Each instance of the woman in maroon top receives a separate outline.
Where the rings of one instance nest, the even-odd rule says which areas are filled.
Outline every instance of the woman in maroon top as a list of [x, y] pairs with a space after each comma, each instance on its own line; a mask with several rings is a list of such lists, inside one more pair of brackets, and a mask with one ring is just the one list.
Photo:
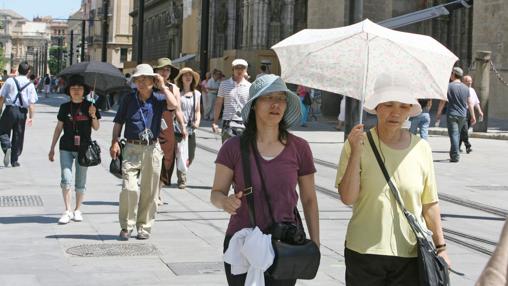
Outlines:
[[[298, 201], [297, 184], [310, 238], [319, 246], [319, 215], [314, 180], [315, 169], [311, 150], [308, 143], [303, 139], [289, 133], [286, 128], [299, 122], [301, 116], [299, 96], [288, 90], [281, 77], [273, 75], [265, 75], [255, 80], [249, 91], [249, 100], [242, 110], [242, 117], [246, 125], [242, 140], [246, 140], [251, 147], [250, 156], [251, 181], [253, 190], [256, 224], [263, 232], [268, 233], [270, 227], [273, 223], [268, 207], [272, 209], [275, 222], [298, 222], [294, 212]], [[231, 214], [224, 244], [224, 252], [228, 247], [229, 241], [234, 234], [241, 229], [253, 227], [249, 219], [247, 202], [243, 192], [245, 187], [243, 174], [242, 159], [240, 148], [240, 137], [236, 136], [226, 141], [220, 150], [216, 162], [216, 171], [211, 196], [211, 202], [217, 207]], [[231, 275], [231, 266], [225, 262], [226, 275], [229, 285], [244, 285], [246, 274], [236, 275]], [[295, 285], [296, 280], [275, 280], [265, 275], [266, 285]], [[259, 163], [270, 202], [265, 199], [260, 176], [256, 166], [256, 156]], [[229, 194], [230, 185], [234, 185], [234, 194]]]

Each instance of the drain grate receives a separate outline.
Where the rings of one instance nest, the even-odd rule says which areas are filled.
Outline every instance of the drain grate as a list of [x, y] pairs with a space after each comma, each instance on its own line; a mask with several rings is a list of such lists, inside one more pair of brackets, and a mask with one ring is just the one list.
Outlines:
[[178, 276], [189, 275], [212, 274], [222, 273], [224, 270], [224, 262], [180, 262], [178, 263], [167, 263], [166, 265]]
[[470, 188], [482, 191], [508, 191], [508, 186], [498, 185], [478, 185], [476, 186], [467, 186]]
[[41, 197], [37, 195], [15, 195], [11, 196], [0, 196], [0, 207], [39, 207], [43, 206], [43, 202]]
[[72, 255], [84, 257], [95, 257], [118, 256], [142, 256], [157, 255], [158, 253], [157, 248], [150, 244], [140, 244], [120, 243], [118, 244], [97, 244], [81, 245], [69, 248], [66, 252]]

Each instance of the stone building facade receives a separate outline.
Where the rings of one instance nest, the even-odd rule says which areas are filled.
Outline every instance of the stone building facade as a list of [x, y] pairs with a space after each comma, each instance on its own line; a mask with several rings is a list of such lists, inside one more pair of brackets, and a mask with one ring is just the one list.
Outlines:
[[[128, 15], [133, 8], [133, 0], [109, 0], [108, 15], [108, 27], [107, 50], [107, 62], [120, 69], [124, 69], [124, 64], [131, 61], [132, 55], [132, 18]], [[104, 0], [90, 0], [89, 5], [88, 19], [89, 27], [87, 38], [87, 54], [89, 60], [101, 61], [102, 57], [102, 46], [103, 42], [102, 33], [104, 17], [103, 13], [104, 9]]]

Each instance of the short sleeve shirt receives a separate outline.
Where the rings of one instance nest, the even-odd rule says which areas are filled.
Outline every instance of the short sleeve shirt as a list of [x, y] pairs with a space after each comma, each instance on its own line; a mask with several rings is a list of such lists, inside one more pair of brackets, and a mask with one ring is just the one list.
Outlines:
[[[370, 145], [367, 142], [361, 155], [360, 172], [360, 191], [359, 196], [353, 207], [353, 213], [348, 226], [346, 237], [346, 247], [359, 253], [405, 257], [417, 257], [416, 238], [406, 218], [398, 206], [378, 164]], [[388, 172], [399, 192], [407, 210], [414, 214], [421, 224], [425, 226], [422, 210], [424, 204], [429, 204], [438, 201], [437, 188], [435, 179], [432, 153], [429, 143], [412, 134], [409, 148], [402, 150], [392, 149], [379, 140], [376, 131], [372, 129], [373, 138], [384, 160]], [[340, 184], [345, 173], [351, 152], [351, 148], [347, 140], [340, 157], [336, 180], [336, 187]]]
[[[60, 106], [57, 117], [59, 121], [63, 122], [63, 129], [64, 133], [60, 139], [59, 145], [59, 149], [67, 151], [76, 152], [79, 150], [79, 146], [75, 144], [74, 137], [79, 136], [79, 141], [81, 145], [86, 144], [91, 140], [92, 119], [90, 117], [88, 111], [90, 104], [87, 100], [80, 103], [74, 103], [70, 101], [61, 105]], [[97, 109], [95, 116], [99, 119], [102, 117]]]
[[[315, 173], [316, 171], [313, 161], [312, 153], [308, 144], [305, 140], [296, 136], [289, 134], [286, 146], [281, 153], [271, 160], [265, 160], [258, 154], [260, 165], [271, 202], [271, 206], [274, 213], [274, 217], [277, 222], [295, 222], [294, 209], [297, 205], [298, 197], [296, 190], [297, 183], [299, 177]], [[235, 193], [244, 190], [245, 186], [244, 181], [240, 145], [240, 137], [236, 136], [226, 141], [222, 146], [216, 159], [215, 163], [223, 165], [230, 169], [234, 172], [233, 180]], [[255, 162], [254, 154], [251, 150], [250, 155], [251, 181], [253, 188], [254, 201], [256, 213], [256, 222], [262, 231], [266, 232], [268, 228], [272, 223], [267, 203], [263, 194], [262, 186]], [[236, 215], [231, 216], [226, 234], [232, 235], [239, 230], [247, 227], [251, 227], [249, 220], [248, 207], [245, 196], [243, 197], [241, 206], [237, 211]]]
[[469, 90], [471, 99], [473, 106], [479, 105], [480, 103], [479, 99], [475, 90], [473, 89], [475, 88], [470, 87]]
[[469, 89], [466, 85], [460, 82], [452, 82], [449, 83], [447, 95], [448, 101], [448, 110], [447, 114], [454, 116], [466, 117], [467, 116]]
[[224, 98], [224, 103], [223, 120], [229, 120], [242, 121], [240, 113], [243, 107], [249, 99], [249, 90], [251, 83], [244, 79], [239, 83], [236, 82], [231, 78], [221, 82], [217, 96]]
[[26, 88], [22, 90], [21, 94], [21, 98], [23, 102], [21, 103], [19, 99], [17, 101], [16, 99], [18, 91], [16, 84], [13, 77], [8, 78], [5, 82], [0, 91], [0, 97], [4, 97], [5, 103], [7, 105], [13, 105], [22, 107], [27, 108], [28, 106], [37, 102], [38, 98], [34, 85], [32, 84], [26, 76], [17, 76], [15, 77], [19, 84], [20, 89], [27, 84], [30, 83]]
[[[206, 85], [208, 94], [214, 94], [216, 95], [218, 91], [220, 85], [220, 81], [215, 80], [213, 77], [208, 80]], [[212, 89], [214, 90], [211, 90]]]
[[140, 140], [139, 135], [146, 128], [150, 129], [155, 139], [159, 136], [161, 127], [162, 113], [166, 108], [166, 97], [164, 94], [157, 92], [153, 92], [151, 96], [144, 102], [138, 99], [137, 91], [131, 94], [126, 95], [121, 103], [113, 121], [120, 124], [125, 124], [124, 137], [128, 139]]

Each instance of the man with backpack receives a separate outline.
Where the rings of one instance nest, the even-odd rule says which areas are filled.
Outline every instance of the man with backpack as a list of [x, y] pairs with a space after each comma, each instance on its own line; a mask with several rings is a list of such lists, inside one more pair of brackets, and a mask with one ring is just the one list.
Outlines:
[[[18, 69], [18, 76], [8, 78], [0, 90], [0, 111], [4, 103], [6, 106], [0, 118], [0, 141], [2, 150], [4, 153], [4, 164], [6, 168], [10, 163], [12, 167], [16, 167], [20, 166], [18, 159], [22, 152], [24, 139], [25, 125], [31, 126], [34, 114], [34, 107], [38, 97], [34, 86], [27, 77], [30, 70], [30, 65], [26, 62], [20, 62]], [[12, 131], [12, 140], [10, 138]]]

